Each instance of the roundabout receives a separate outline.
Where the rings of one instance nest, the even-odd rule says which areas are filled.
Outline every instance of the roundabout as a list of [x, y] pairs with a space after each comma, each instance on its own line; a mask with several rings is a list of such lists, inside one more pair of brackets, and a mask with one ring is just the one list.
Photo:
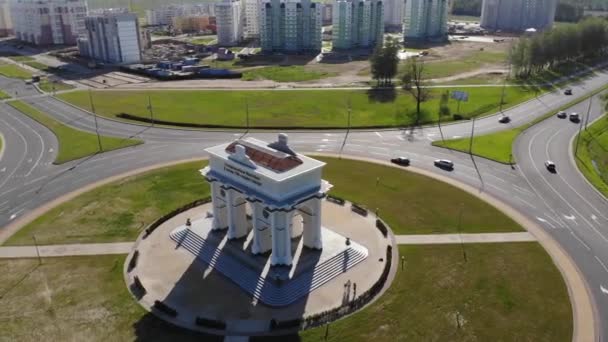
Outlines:
[[[489, 199], [505, 203], [510, 217], [518, 216], [539, 229], [532, 234], [541, 242], [546, 238], [553, 242], [552, 247], [544, 246], [553, 260], [535, 243], [484, 245], [465, 244], [466, 260], [461, 245], [400, 246], [394, 250], [406, 258], [404, 270], [397, 266], [395, 281], [383, 295], [364, 310], [331, 324], [330, 341], [342, 338], [389, 340], [396, 337], [406, 339], [491, 339], [513, 335], [513, 339], [560, 340], [597, 340], [606, 335], [608, 255], [605, 246], [607, 201], [586, 184], [568, 158], [560, 159], [559, 154], [567, 150], [577, 127], [564, 128], [554, 121], [544, 121], [522, 135], [515, 145], [514, 156], [518, 163], [514, 168], [429, 146], [429, 140], [438, 140], [439, 132], [431, 126], [413, 130], [293, 132], [290, 140], [297, 150], [370, 159], [379, 163], [398, 156], [408, 156], [415, 167], [444, 180], [456, 182]], [[246, 136], [271, 142], [277, 134], [262, 132], [195, 132], [129, 124], [98, 118], [99, 130], [103, 135], [142, 139], [145, 144], [92, 156], [58, 166], [52, 165], [60, 143], [47, 129], [6, 105], [1, 105], [0, 132], [5, 138], [5, 153], [0, 162], [0, 239], [8, 245], [31, 247], [37, 242], [46, 250], [57, 244], [131, 243], [144, 227], [186, 201], [180, 196], [168, 198], [166, 206], [152, 205], [135, 210], [119, 194], [104, 201], [112, 206], [112, 212], [70, 210], [57, 202], [61, 198], [105, 179], [155, 165], [204, 156], [202, 149]], [[154, 331], [156, 335], [187, 339], [186, 334], [166, 326], [155, 330], [149, 327], [161, 324], [142, 310], [125, 289], [123, 275], [101, 276], [130, 259], [100, 255], [95, 261], [84, 258], [42, 258], [42, 266], [36, 267], [32, 260], [2, 260], [0, 267], [12, 276], [4, 279], [2, 300], [10, 318], [0, 326], [11, 337], [34, 340], [34, 327], [46, 327], [45, 335], [71, 339], [47, 327], [58, 326], [65, 331], [74, 331], [69, 321], [61, 322], [46, 312], [58, 312], [66, 317], [90, 316], [88, 336], [103, 336], [94, 317], [104, 317], [104, 326], [125, 339], [144, 336], [143, 330]], [[446, 196], [442, 185], [407, 194], [404, 189], [417, 188], [411, 180], [398, 182], [396, 175], [380, 176], [376, 165], [340, 162], [343, 170], [328, 168], [333, 194], [367, 206], [384, 218], [397, 235], [430, 234], [508, 233], [522, 231], [486, 207], [464, 212], [462, 224], [458, 225], [461, 198]], [[92, 115], [45, 95], [22, 99], [63, 124], [88, 132], [97, 131]], [[566, 102], [558, 89], [504, 112], [519, 126]], [[102, 307], [109, 315], [82, 315], [82, 309], [68, 303], [30, 296], [31, 292], [69, 296], [98, 309]], [[597, 75], [572, 87], [577, 95], [606, 82], [606, 73], [599, 70]], [[447, 137], [466, 136], [472, 131], [470, 121], [443, 127]], [[537, 164], [548, 156], [560, 163], [560, 173], [554, 177], [544, 175]], [[475, 122], [475, 132], [487, 133], [501, 130], [494, 115]], [[456, 169], [449, 173], [434, 169], [432, 161], [441, 158], [454, 160]], [[299, 333], [302, 340], [322, 340], [325, 332], [317, 328]], [[598, 101], [589, 106], [591, 119], [603, 113]], [[335, 175], [356, 174], [347, 186]], [[382, 196], [401, 200], [400, 205], [389, 206]], [[104, 285], [104, 294], [89, 285], [96, 281]], [[63, 285], [58, 274], [72, 277], [72, 283]], [[75, 198], [70, 209], [83, 208], [81, 199]], [[518, 288], [516, 279], [538, 287]], [[185, 183], [183, 188], [198, 192], [197, 185]], [[563, 308], [564, 298], [569, 296], [573, 307]], [[170, 194], [171, 184], [156, 188]], [[114, 185], [115, 194], [129, 182]], [[583, 113], [588, 109], [577, 105], [573, 110]], [[30, 307], [32, 315], [24, 315], [21, 309]], [[422, 317], [433, 317], [437, 321], [418, 320]], [[557, 287], [565, 277], [567, 287]], [[128, 216], [125, 211], [145, 214]], [[181, 219], [174, 228], [185, 224]], [[552, 335], [535, 334], [541, 331]]]

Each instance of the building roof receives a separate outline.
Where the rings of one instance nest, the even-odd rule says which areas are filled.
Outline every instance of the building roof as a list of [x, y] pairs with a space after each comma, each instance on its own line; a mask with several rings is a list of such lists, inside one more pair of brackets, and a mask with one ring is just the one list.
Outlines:
[[251, 172], [258, 173], [276, 181], [280, 181], [308, 171], [322, 167], [325, 163], [294, 152], [287, 144], [287, 135], [281, 134], [278, 141], [270, 144], [254, 138], [240, 139], [227, 144], [224, 144], [206, 149], [210, 154], [225, 160], [230, 160], [238, 163], [251, 169]]

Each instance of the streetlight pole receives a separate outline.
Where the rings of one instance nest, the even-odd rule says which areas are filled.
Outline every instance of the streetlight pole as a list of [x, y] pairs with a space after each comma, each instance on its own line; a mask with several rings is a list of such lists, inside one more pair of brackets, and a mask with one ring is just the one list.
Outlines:
[[593, 95], [589, 99], [589, 104], [586, 117], [585, 120], [585, 130], [587, 130], [590, 114], [592, 106]]
[[151, 121], [151, 125], [154, 126], [155, 121], [154, 120], [153, 109], [152, 105], [151, 98], [150, 94], [148, 92], [148, 108], [150, 116]]
[[89, 89], [89, 97], [91, 110], [93, 114], [94, 118], [95, 129], [97, 137], [98, 143], [98, 147], [100, 152], [104, 150], [103, 149], [98, 127], [97, 117], [94, 104], [93, 101], [92, 92], [90, 88]]

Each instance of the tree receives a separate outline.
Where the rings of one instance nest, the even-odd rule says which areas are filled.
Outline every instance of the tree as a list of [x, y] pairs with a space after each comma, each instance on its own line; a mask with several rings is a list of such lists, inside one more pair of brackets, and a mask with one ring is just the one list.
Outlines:
[[423, 60], [419, 58], [409, 58], [402, 78], [403, 88], [411, 94], [416, 101], [416, 125], [419, 124], [421, 117], [421, 103], [426, 101], [430, 93], [428, 89], [423, 86], [425, 71], [425, 66]]
[[370, 59], [372, 77], [377, 81], [377, 85], [392, 85], [392, 79], [396, 76], [398, 68], [398, 61], [399, 63], [398, 54], [399, 48], [397, 42], [390, 38], [389, 38], [384, 46], [380, 44], [376, 47]]
[[450, 92], [446, 90], [446, 91], [442, 93], [439, 103], [438, 124], [438, 126], [442, 140], [442, 142], [445, 142], [444, 136], [442, 130], [441, 124], [441, 120], [443, 116], [448, 116], [452, 113], [451, 112], [449, 105]]

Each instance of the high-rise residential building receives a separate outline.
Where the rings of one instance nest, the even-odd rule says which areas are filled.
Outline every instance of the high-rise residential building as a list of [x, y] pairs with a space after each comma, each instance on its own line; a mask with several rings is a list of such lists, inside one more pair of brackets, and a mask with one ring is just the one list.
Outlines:
[[333, 49], [372, 48], [382, 43], [384, 31], [383, 9], [383, 1], [379, 0], [336, 0], [334, 4], [332, 26]]
[[393, 28], [397, 27], [401, 29], [403, 22], [404, 11], [404, 7], [406, 0], [383, 0], [384, 10], [384, 25], [387, 27], [393, 27]]
[[303, 53], [317, 52], [321, 51], [322, 45], [322, 11], [323, 5], [320, 3], [314, 3], [309, 0], [265, 0], [262, 6], [260, 17], [260, 37], [262, 52], [267, 53], [277, 52], [296, 53]]
[[173, 29], [180, 32], [187, 33], [199, 32], [204, 31], [209, 29], [210, 23], [210, 17], [207, 15], [201, 15], [197, 16], [175, 17], [173, 19]]
[[333, 4], [331, 3], [325, 3], [322, 10], [322, 24], [325, 25], [331, 25], [333, 18]]
[[205, 15], [214, 16], [214, 7], [212, 3], [201, 3], [203, 4], [181, 5], [170, 4], [158, 8], [146, 10], [146, 21], [147, 25], [157, 26], [164, 25], [172, 25], [174, 18], [179, 17], [188, 17]]
[[260, 30], [259, 26], [260, 14], [262, 4], [262, 0], [244, 0], [245, 6], [245, 14], [244, 33], [244, 37], [248, 39], [259, 38]]
[[76, 45], [78, 36], [85, 32], [84, 20], [87, 14], [87, 3], [83, 0], [15, 0], [10, 4], [11, 14], [15, 35], [18, 40], [24, 41], [36, 45]]
[[482, 5], [481, 26], [486, 29], [491, 30], [518, 31], [525, 31], [526, 29], [533, 28], [537, 30], [544, 30], [553, 26], [558, 0], [484, 0]]
[[84, 37], [88, 43], [81, 42], [79, 45], [81, 55], [87, 56], [95, 60], [107, 63], [120, 64], [137, 63], [141, 61], [141, 45], [138, 18], [136, 14], [123, 11], [109, 11], [93, 15], [86, 17], [85, 21], [86, 33]]
[[13, 33], [13, 27], [11, 18], [9, 0], [0, 0], [0, 37], [5, 37]]
[[448, 0], [407, 0], [405, 6], [403, 24], [404, 41], [407, 41], [445, 40], [447, 36], [448, 6]]
[[244, 14], [242, 10], [241, 3], [239, 0], [223, 0], [223, 1], [215, 4], [215, 8], [218, 44], [222, 46], [233, 46], [242, 40], [244, 23]]

